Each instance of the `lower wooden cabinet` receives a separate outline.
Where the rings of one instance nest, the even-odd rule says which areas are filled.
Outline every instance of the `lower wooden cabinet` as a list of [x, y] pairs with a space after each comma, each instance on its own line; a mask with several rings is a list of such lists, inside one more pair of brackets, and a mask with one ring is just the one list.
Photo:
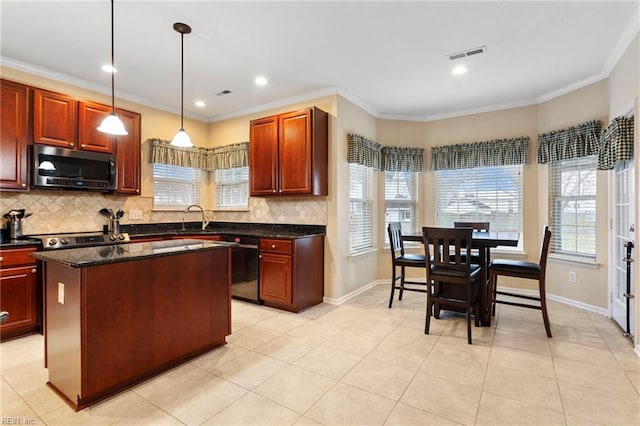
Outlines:
[[324, 294], [324, 239], [321, 235], [290, 239], [280, 239], [260, 238], [259, 276], [260, 296], [265, 305], [294, 312], [298, 312], [322, 302]]
[[21, 248], [0, 251], [0, 310], [9, 312], [9, 319], [0, 325], [0, 340], [2, 341], [41, 331], [41, 302], [37, 261], [29, 256], [37, 248]]

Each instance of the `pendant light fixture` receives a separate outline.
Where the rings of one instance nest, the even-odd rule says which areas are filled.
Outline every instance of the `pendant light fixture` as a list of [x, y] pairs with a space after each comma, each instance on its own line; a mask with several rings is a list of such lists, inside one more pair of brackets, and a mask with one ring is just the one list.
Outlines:
[[179, 130], [176, 134], [171, 142], [171, 145], [179, 147], [192, 147], [193, 145], [190, 138], [184, 129], [183, 123], [184, 119], [184, 78], [184, 35], [191, 33], [191, 28], [189, 25], [182, 23], [174, 23], [173, 28], [175, 31], [181, 34], [181, 125]]
[[128, 134], [122, 122], [116, 114], [115, 105], [115, 76], [114, 53], [114, 0], [111, 0], [111, 84], [112, 106], [112, 112], [105, 118], [97, 129], [98, 131], [113, 135], [126, 135]]

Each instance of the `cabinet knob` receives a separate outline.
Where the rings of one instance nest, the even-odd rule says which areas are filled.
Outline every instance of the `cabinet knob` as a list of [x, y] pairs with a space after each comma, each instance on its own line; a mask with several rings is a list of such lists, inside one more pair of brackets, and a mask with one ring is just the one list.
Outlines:
[[272, 244], [271, 247], [273, 249], [277, 248], [276, 247], [276, 244]]
[[69, 146], [72, 147], [74, 146], [74, 143], [69, 143]]
[[273, 192], [274, 193], [278, 192], [274, 189]]
[[21, 186], [22, 188], [26, 188], [27, 185], [24, 183], [22, 183]]
[[31, 271], [32, 273], [36, 273], [37, 271], [36, 267], [35, 269], [34, 267]]
[[4, 261], [3, 260], [3, 258], [1, 255], [0, 257], [0, 262]]
[[138, 189], [135, 190], [136, 193], [140, 193], [140, 190]]
[[81, 147], [84, 148], [85, 146], [85, 144], [81, 144]]

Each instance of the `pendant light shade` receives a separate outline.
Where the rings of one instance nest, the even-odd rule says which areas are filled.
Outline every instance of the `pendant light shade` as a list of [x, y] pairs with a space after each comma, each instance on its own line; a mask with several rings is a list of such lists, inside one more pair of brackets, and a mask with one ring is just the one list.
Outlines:
[[171, 142], [171, 145], [179, 147], [192, 147], [193, 145], [190, 138], [184, 129], [183, 123], [184, 119], [184, 107], [183, 109], [184, 101], [183, 99], [184, 95], [184, 34], [188, 34], [191, 33], [191, 28], [189, 25], [182, 23], [174, 23], [173, 28], [175, 31], [181, 34], [181, 125], [179, 130], [176, 134]]
[[111, 84], [112, 106], [112, 113], [105, 118], [97, 129], [99, 131], [107, 134], [116, 135], [126, 135], [128, 134], [122, 122], [116, 114], [115, 105], [115, 76], [114, 53], [114, 0], [111, 0], [111, 75]]

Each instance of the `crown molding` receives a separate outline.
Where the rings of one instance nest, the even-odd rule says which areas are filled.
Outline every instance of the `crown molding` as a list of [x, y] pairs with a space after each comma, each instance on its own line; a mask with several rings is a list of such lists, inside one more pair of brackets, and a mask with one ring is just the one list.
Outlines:
[[624, 54], [636, 36], [640, 31], [640, 5], [637, 10], [637, 13], [634, 17], [633, 14], [617, 42], [613, 47], [602, 69], [602, 73], [608, 76]]
[[[0, 55], [0, 65], [20, 71], [77, 87], [84, 89], [111, 96], [111, 89], [110, 85], [106, 86], [93, 83], [64, 74], [42, 68], [6, 57]], [[121, 92], [117, 99], [125, 100], [180, 116], [180, 109], [173, 108], [168, 106], [150, 101], [147, 99]], [[198, 121], [207, 122], [207, 116], [185, 112], [184, 116]]]

